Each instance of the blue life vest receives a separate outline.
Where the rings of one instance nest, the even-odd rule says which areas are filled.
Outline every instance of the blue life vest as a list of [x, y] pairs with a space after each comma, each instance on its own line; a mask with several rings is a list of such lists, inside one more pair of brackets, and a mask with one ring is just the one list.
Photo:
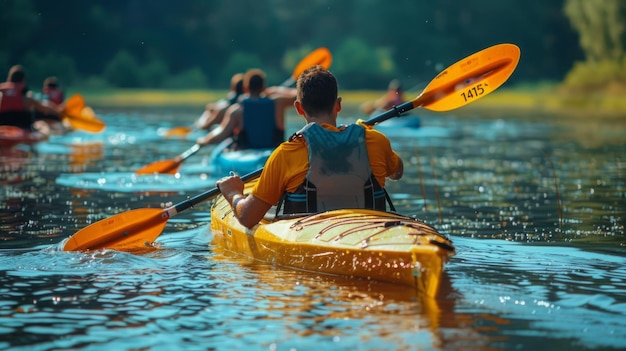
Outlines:
[[274, 148], [284, 141], [284, 131], [280, 130], [276, 127], [275, 116], [275, 101], [266, 97], [260, 98], [245, 98], [241, 103], [243, 110], [243, 129], [240, 133], [237, 141], [239, 148], [251, 148], [255, 149], [268, 148]]
[[283, 214], [300, 213], [313, 213], [336, 209], [355, 208], [375, 209], [385, 211], [388, 197], [385, 191], [379, 184], [373, 175], [370, 166], [365, 140], [365, 129], [361, 126], [354, 124], [341, 128], [339, 132], [328, 130], [315, 123], [310, 123], [295, 134], [304, 136], [308, 148], [309, 168], [305, 180], [294, 193], [286, 193], [278, 206], [278, 210], [284, 205]]

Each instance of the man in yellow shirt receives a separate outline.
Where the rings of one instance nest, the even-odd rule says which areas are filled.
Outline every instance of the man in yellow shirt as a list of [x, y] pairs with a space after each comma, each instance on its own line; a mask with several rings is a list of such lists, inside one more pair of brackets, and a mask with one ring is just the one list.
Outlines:
[[297, 99], [294, 103], [295, 110], [306, 119], [307, 125], [276, 149], [268, 159], [259, 180], [249, 195], [243, 195], [244, 184], [237, 175], [223, 178], [217, 182], [217, 186], [233, 208], [235, 215], [241, 224], [249, 228], [257, 224], [273, 205], [284, 202], [284, 213], [317, 212], [340, 208], [367, 208], [382, 209], [386, 208], [384, 188], [386, 178], [397, 180], [403, 176], [403, 162], [396, 152], [392, 150], [390, 142], [383, 134], [362, 124], [337, 127], [336, 122], [341, 106], [341, 99], [338, 95], [337, 81], [332, 73], [320, 66], [315, 66], [303, 72], [297, 80]]

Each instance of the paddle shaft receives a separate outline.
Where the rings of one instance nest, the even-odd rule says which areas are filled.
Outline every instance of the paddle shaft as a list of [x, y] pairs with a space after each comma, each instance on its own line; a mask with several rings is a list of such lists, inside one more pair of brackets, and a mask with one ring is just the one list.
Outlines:
[[[214, 197], [220, 194], [220, 188], [215, 187], [203, 193], [197, 195], [179, 203], [165, 210], [167, 211], [173, 209], [178, 213]], [[241, 181], [246, 182], [252, 180], [260, 176], [262, 172], [263, 168], [258, 169], [245, 175], [241, 176]]]
[[184, 152], [179, 155], [178, 158], [180, 159], [180, 163], [181, 162], [185, 160], [199, 151], [201, 147], [201, 145], [196, 143], [190, 148]]
[[367, 121], [363, 122], [368, 125], [375, 125], [379, 123], [387, 120], [391, 118], [398, 117], [402, 116], [405, 112], [409, 111], [415, 108], [412, 101], [410, 101], [397, 106], [394, 106], [389, 110], [367, 120]]

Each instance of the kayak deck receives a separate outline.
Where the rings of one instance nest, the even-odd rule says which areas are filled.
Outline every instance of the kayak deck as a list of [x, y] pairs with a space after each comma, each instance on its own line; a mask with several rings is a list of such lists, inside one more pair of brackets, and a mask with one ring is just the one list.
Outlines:
[[245, 228], [234, 218], [231, 207], [223, 197], [219, 195], [211, 209], [211, 229], [214, 235], [213, 244], [218, 248], [234, 252], [264, 262], [290, 268], [313, 272], [390, 282], [414, 288], [418, 293], [435, 296], [438, 288], [443, 266], [455, 252], [452, 242], [437, 232], [433, 227], [413, 218], [392, 213], [371, 210], [355, 209], [337, 210], [316, 214], [297, 216], [282, 216], [272, 219], [265, 219], [252, 229]]

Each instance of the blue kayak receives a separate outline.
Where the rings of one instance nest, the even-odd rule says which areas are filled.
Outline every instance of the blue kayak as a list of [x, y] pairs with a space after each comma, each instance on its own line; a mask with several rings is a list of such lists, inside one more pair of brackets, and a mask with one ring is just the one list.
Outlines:
[[273, 148], [253, 149], [233, 149], [234, 142], [233, 138], [229, 138], [216, 145], [208, 161], [209, 168], [214, 176], [224, 176], [232, 172], [239, 174], [246, 174], [254, 171], [264, 166], [266, 161], [274, 149]]
[[250, 149], [234, 150], [222, 149], [213, 153], [211, 157], [210, 163], [214, 171], [213, 171], [215, 175], [226, 175], [232, 171], [238, 174], [246, 174], [254, 171], [264, 166], [266, 161], [274, 149]]

